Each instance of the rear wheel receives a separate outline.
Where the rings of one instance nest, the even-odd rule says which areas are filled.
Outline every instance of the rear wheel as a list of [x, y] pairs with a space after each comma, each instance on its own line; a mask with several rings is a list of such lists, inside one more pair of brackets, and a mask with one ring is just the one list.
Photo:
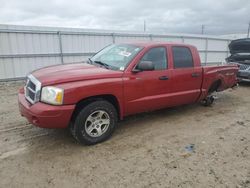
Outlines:
[[117, 122], [117, 112], [114, 106], [110, 103], [106, 101], [102, 100], [98, 100], [91, 103], [87, 105], [81, 109], [76, 117], [75, 121], [71, 127], [71, 132], [74, 137], [82, 144], [92, 145], [106, 140], [111, 136], [115, 129]]
[[200, 102], [205, 106], [210, 106], [214, 103], [215, 97], [213, 94], [218, 91], [219, 88], [221, 84], [221, 82], [222, 81], [218, 80], [214, 82], [213, 83], [209, 89], [207, 97]]
[[213, 103], [215, 99], [215, 97], [211, 95], [212, 96], [207, 96], [203, 101], [202, 99], [202, 104], [205, 106], [211, 106]]

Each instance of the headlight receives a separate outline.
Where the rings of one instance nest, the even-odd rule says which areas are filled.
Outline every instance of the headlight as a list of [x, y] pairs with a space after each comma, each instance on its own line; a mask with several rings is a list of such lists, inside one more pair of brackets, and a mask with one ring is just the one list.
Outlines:
[[42, 88], [41, 97], [41, 101], [47, 103], [55, 105], [59, 105], [63, 104], [63, 91], [64, 93], [63, 89], [50, 86], [46, 86], [48, 87], [44, 87]]

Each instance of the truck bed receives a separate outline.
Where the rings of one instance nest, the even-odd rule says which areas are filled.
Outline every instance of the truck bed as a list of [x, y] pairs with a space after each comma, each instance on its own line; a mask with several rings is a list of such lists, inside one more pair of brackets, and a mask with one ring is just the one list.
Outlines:
[[[202, 84], [201, 89], [202, 93], [201, 98], [207, 96], [212, 90], [216, 89], [216, 91], [222, 91], [228, 88], [231, 88], [237, 85], [237, 77], [236, 77], [238, 70], [239, 69], [237, 65], [220, 65], [218, 66], [204, 66], [202, 67], [203, 73]], [[212, 84], [215, 83], [214, 85]], [[216, 88], [211, 88], [214, 87]]]

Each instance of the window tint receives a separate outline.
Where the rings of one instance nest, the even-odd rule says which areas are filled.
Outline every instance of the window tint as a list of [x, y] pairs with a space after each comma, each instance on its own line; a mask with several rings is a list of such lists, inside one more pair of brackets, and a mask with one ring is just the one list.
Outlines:
[[194, 66], [193, 61], [192, 55], [190, 49], [186, 47], [174, 47], [172, 48], [173, 54], [174, 68], [183, 68], [192, 67]]
[[162, 47], [156, 47], [151, 49], [147, 52], [146, 53], [141, 60], [142, 61], [149, 61], [153, 62], [155, 69], [156, 70], [163, 70], [167, 68], [167, 61], [166, 52], [166, 48]]

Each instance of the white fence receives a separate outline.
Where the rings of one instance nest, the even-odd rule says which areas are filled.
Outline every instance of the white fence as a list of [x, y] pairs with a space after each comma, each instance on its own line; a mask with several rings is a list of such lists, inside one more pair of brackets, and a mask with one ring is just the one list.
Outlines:
[[167, 41], [192, 44], [196, 46], [199, 50], [202, 63], [207, 64], [222, 63], [229, 54], [228, 49], [228, 45], [231, 39], [225, 39], [202, 35], [183, 35], [163, 34], [141, 33], [130, 33], [110, 31], [76, 29], [40, 27], [24, 26], [0, 25], [0, 80], [6, 80], [17, 79], [25, 77], [30, 71], [46, 66], [80, 61], [85, 59], [101, 49], [105, 46], [114, 43], [133, 41]]

